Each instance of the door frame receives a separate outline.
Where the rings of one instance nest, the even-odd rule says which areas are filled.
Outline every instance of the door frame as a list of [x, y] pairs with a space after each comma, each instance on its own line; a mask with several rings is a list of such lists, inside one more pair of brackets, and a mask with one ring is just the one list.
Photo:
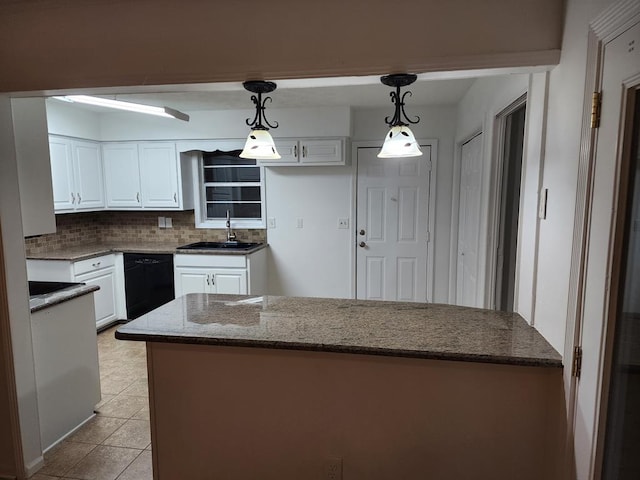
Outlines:
[[[435, 232], [437, 160], [437, 153], [438, 139], [422, 139], [418, 138], [417, 143], [422, 147], [429, 146], [431, 151], [431, 171], [429, 187], [429, 219], [428, 223], [429, 233], [429, 240], [427, 246], [427, 302], [433, 302], [435, 277], [434, 266], [434, 254]], [[382, 143], [378, 141], [358, 141], [352, 143], [352, 200], [352, 213], [353, 223], [351, 231], [352, 257], [352, 263], [351, 267], [352, 277], [352, 298], [356, 298], [357, 286], [357, 229], [358, 175], [358, 148], [382, 148]]]
[[[585, 83], [577, 182], [567, 314], [563, 363], [567, 366], [573, 365], [577, 347], [582, 347], [583, 309], [585, 295], [589, 237], [598, 130], [591, 127], [591, 116], [593, 92], [600, 92], [602, 88], [602, 77], [604, 62], [604, 48], [607, 43], [640, 21], [640, 4], [635, 0], [621, 0], [606, 9], [589, 24]], [[597, 355], [599, 376], [595, 392], [596, 406], [593, 420], [595, 428], [594, 438], [590, 448], [589, 463], [589, 479], [600, 478], [602, 464], [606, 402], [609, 376], [607, 370], [611, 356], [612, 343], [611, 334], [613, 330], [610, 325], [606, 325], [610, 312], [608, 308], [602, 331], [598, 352], [587, 352], [588, 355]], [[565, 444], [568, 462], [574, 462], [574, 433], [576, 421], [579, 381], [572, 373], [572, 368], [564, 368], [564, 382], [567, 393], [567, 427]], [[611, 287], [618, 287], [612, 275], [608, 280], [608, 305], [616, 292]], [[615, 241], [612, 229], [609, 246], [610, 253]], [[614, 202], [618, 201], [619, 190], [617, 184]], [[574, 474], [574, 465], [570, 463], [568, 471]], [[620, 161], [620, 151], [615, 161]], [[626, 128], [625, 124], [621, 122], [621, 128]]]
[[[497, 251], [501, 240], [500, 233], [503, 227], [501, 215], [502, 211], [502, 197], [503, 193], [505, 153], [505, 141], [507, 117], [523, 106], [528, 106], [528, 92], [525, 92], [497, 114], [494, 119], [494, 130], [493, 147], [495, 162], [492, 162], [491, 182], [489, 186], [489, 192], [488, 233], [489, 233], [486, 265], [485, 306], [491, 309], [496, 309], [497, 264], [498, 256]], [[527, 113], [525, 111], [525, 119], [522, 158], [522, 172], [520, 178], [521, 194], [519, 195], [518, 216], [520, 221], [523, 208], [522, 182], [526, 164], [526, 155], [528, 123]], [[520, 257], [521, 249], [517, 247], [516, 260], [516, 267], [514, 281], [514, 300], [513, 311], [518, 312], [518, 290], [520, 270]], [[522, 222], [518, 221], [517, 239], [521, 240], [522, 230]], [[516, 244], [521, 245], [519, 240]]]

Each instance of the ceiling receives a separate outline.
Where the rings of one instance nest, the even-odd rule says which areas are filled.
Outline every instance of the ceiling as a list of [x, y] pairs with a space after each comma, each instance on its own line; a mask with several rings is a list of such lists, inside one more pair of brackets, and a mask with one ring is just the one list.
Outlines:
[[[245, 90], [240, 82], [215, 83], [160, 86], [144, 86], [109, 89], [90, 89], [49, 92], [56, 95], [75, 94], [86, 94], [156, 106], [164, 106], [185, 112], [212, 110], [252, 109], [251, 94]], [[357, 77], [341, 77], [276, 80], [277, 90], [268, 95], [273, 98], [269, 108], [282, 108], [336, 106], [347, 106], [359, 108], [392, 107], [390, 96], [391, 88], [381, 84], [379, 76], [361, 76]], [[456, 105], [477, 78], [513, 74], [526, 74], [543, 69], [533, 67], [512, 69], [493, 69], [447, 72], [435, 72], [418, 74], [416, 83], [402, 89], [411, 91], [412, 95], [407, 101], [408, 109], [412, 106], [431, 106]], [[106, 108], [75, 104], [74, 106], [102, 113], [115, 112]]]

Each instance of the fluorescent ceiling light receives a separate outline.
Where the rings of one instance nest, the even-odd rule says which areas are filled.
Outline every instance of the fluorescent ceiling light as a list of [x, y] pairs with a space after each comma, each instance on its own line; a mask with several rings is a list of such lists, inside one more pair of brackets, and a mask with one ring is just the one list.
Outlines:
[[165, 117], [170, 118], [174, 118], [185, 121], [189, 121], [189, 115], [179, 111], [166, 107], [158, 107], [97, 97], [82, 95], [70, 95], [66, 96], [57, 96], [52, 98], [73, 103], [79, 103], [102, 107], [129, 111]]

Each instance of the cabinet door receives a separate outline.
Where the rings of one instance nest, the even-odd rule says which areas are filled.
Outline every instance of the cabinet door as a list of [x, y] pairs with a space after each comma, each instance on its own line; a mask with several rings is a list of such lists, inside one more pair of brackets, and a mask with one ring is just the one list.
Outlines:
[[100, 289], [94, 292], [94, 301], [96, 325], [99, 327], [117, 319], [116, 308], [116, 288], [115, 271], [112, 267], [98, 272], [93, 272], [76, 276], [75, 281], [86, 283], [88, 285], [96, 285]]
[[73, 141], [74, 159], [74, 175], [76, 191], [76, 210], [91, 210], [102, 209], [105, 205], [104, 196], [102, 166], [102, 160], [98, 143], [88, 142], [81, 142]]
[[49, 144], [54, 206], [56, 212], [73, 210], [75, 206], [75, 199], [73, 171], [73, 159], [71, 145], [70, 141], [63, 138], [49, 137]]
[[166, 209], [179, 208], [178, 160], [174, 143], [159, 142], [139, 143], [139, 152], [142, 194], [142, 204], [144, 208]]
[[212, 293], [223, 294], [247, 294], [247, 279], [246, 270], [215, 269], [211, 271]]
[[104, 167], [107, 203], [107, 207], [122, 208], [141, 207], [140, 171], [139, 171], [138, 148], [137, 143], [117, 143], [112, 144], [103, 144], [102, 148]]
[[341, 165], [345, 163], [342, 150], [342, 140], [338, 139], [321, 139], [317, 140], [301, 140], [300, 143], [301, 152], [300, 161], [302, 164], [321, 165]]
[[183, 268], [177, 267], [175, 270], [175, 286], [174, 284], [176, 298], [191, 293], [212, 293], [211, 288], [211, 283], [210, 270], [205, 268]]
[[298, 141], [282, 140], [274, 140], [275, 145], [278, 152], [281, 157], [280, 159], [275, 159], [271, 160], [267, 159], [259, 160], [258, 164], [266, 166], [273, 165], [280, 165], [297, 164], [299, 161], [299, 148]]

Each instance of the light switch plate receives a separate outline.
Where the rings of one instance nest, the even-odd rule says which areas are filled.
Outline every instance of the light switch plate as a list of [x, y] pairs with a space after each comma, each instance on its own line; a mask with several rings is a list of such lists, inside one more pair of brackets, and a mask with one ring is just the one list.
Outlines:
[[161, 228], [165, 228], [166, 224], [165, 219], [165, 217], [159, 216], [158, 219], [158, 227]]
[[267, 222], [267, 228], [271, 229], [275, 229], [276, 227], [276, 221], [275, 217], [268, 217]]
[[338, 229], [348, 229], [349, 227], [349, 218], [339, 218], [338, 221]]
[[303, 228], [304, 224], [303, 218], [297, 218], [296, 221], [296, 228], [300, 228], [299, 229]]
[[172, 228], [172, 218], [170, 217], [165, 217], [165, 228]]

